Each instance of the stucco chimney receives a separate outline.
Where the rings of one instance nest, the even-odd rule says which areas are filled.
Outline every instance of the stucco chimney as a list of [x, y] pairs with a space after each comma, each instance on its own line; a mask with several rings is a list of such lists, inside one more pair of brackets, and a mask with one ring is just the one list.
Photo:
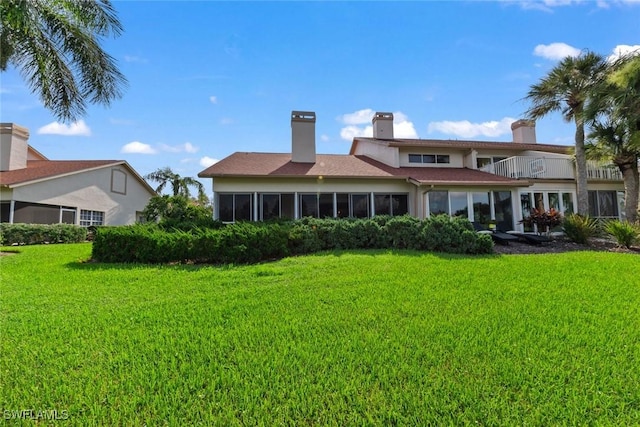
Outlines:
[[292, 140], [292, 146], [291, 161], [299, 163], [316, 163], [315, 133], [315, 127], [316, 117], [315, 112], [299, 111], [292, 111], [291, 116]]
[[373, 137], [379, 139], [394, 139], [393, 130], [393, 114], [389, 112], [376, 112], [374, 116], [372, 121], [373, 125]]
[[513, 135], [513, 142], [516, 143], [534, 144], [537, 143], [535, 129], [535, 121], [522, 119], [516, 121], [511, 124], [511, 127]]
[[28, 143], [29, 134], [28, 129], [12, 123], [0, 123], [0, 171], [8, 171], [27, 168]]

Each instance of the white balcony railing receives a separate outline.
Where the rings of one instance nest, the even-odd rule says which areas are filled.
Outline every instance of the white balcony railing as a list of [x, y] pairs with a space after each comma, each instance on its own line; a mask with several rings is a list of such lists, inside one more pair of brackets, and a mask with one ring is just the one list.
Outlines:
[[[575, 179], [574, 163], [572, 159], [554, 158], [545, 158], [529, 156], [514, 156], [492, 164], [486, 165], [478, 170], [512, 178], [539, 179]], [[623, 180], [620, 171], [614, 166], [605, 165], [588, 160], [587, 171], [588, 180]]]

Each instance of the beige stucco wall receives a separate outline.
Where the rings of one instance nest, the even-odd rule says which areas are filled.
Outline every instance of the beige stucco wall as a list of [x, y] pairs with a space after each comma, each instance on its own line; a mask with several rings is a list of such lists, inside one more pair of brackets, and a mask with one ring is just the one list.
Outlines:
[[[103, 168], [13, 188], [13, 200], [18, 201], [64, 206], [79, 209], [76, 217], [78, 221], [81, 209], [105, 212], [105, 225], [119, 225], [136, 223], [136, 212], [142, 211], [147, 204], [152, 195], [147, 190], [124, 166], [117, 166]], [[112, 169], [117, 170], [126, 175], [126, 194], [122, 194], [111, 191]], [[5, 191], [2, 195], [4, 201]]]
[[288, 179], [284, 178], [262, 178], [214, 178], [213, 183], [213, 191], [218, 193], [229, 192], [256, 192], [261, 193], [268, 192], [291, 193], [295, 192], [302, 193], [347, 192], [355, 193], [360, 192], [366, 193], [371, 192], [390, 192], [407, 193], [412, 190], [413, 185], [403, 180], [369, 179], [301, 178]]
[[395, 147], [388, 147], [384, 145], [366, 141], [360, 140], [357, 145], [354, 154], [357, 155], [365, 155], [373, 159], [377, 160], [393, 167], [399, 167], [400, 163], [399, 156], [399, 150]]

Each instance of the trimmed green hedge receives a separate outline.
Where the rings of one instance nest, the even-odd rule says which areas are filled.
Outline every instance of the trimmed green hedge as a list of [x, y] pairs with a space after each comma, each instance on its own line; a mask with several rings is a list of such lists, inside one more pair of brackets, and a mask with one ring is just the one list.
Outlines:
[[100, 262], [150, 263], [189, 262], [219, 264], [245, 264], [281, 258], [287, 256], [337, 249], [405, 249], [468, 254], [484, 254], [493, 252], [493, 243], [490, 236], [476, 233], [467, 219], [438, 216], [422, 221], [409, 216], [396, 217], [378, 216], [370, 219], [323, 219], [305, 218], [300, 220], [284, 222], [244, 222], [227, 225], [221, 228], [195, 228], [188, 231], [178, 230], [167, 231], [154, 224], [112, 227], [97, 227], [92, 254], [93, 259]]
[[3, 245], [22, 245], [52, 243], [75, 243], [87, 240], [87, 229], [84, 227], [68, 224], [18, 224], [0, 223], [0, 243]]

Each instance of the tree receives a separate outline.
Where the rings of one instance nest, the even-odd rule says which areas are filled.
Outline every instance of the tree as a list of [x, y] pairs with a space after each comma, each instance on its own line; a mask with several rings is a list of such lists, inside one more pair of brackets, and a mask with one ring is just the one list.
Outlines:
[[203, 185], [195, 179], [190, 177], [183, 177], [175, 173], [168, 167], [157, 169], [157, 170], [144, 176], [145, 179], [159, 183], [156, 189], [156, 191], [159, 195], [166, 187], [168, 183], [171, 187], [172, 195], [186, 197], [187, 199], [191, 197], [191, 193], [189, 187], [196, 187], [198, 194], [198, 202], [205, 204], [207, 199]]
[[590, 142], [587, 146], [587, 153], [590, 158], [602, 160], [606, 159], [617, 165], [623, 175], [625, 190], [625, 216], [628, 221], [635, 222], [638, 217], [638, 205], [640, 181], [638, 163], [640, 156], [640, 52], [635, 52], [608, 64], [606, 74], [600, 78], [591, 96], [591, 101], [585, 109], [585, 119], [592, 129], [589, 135]]
[[197, 227], [205, 228], [218, 226], [220, 224], [213, 220], [213, 212], [211, 207], [195, 204], [186, 197], [179, 195], [175, 196], [163, 195], [159, 195], [151, 198], [149, 202], [142, 213], [146, 222], [158, 222], [160, 226], [168, 229], [175, 228], [187, 230]]
[[638, 162], [640, 158], [640, 148], [631, 144], [629, 120], [622, 120], [616, 121], [609, 119], [605, 122], [595, 121], [591, 126], [591, 131], [588, 136], [588, 142], [585, 146], [587, 157], [596, 160], [605, 160], [610, 161], [618, 167], [623, 176], [625, 191], [625, 216], [627, 221], [634, 223], [637, 219], [637, 214], [640, 185]]
[[563, 119], [568, 122], [575, 121], [575, 146], [577, 197], [577, 213], [584, 215], [588, 214], [587, 168], [585, 150], [585, 124], [583, 114], [585, 105], [595, 86], [606, 68], [606, 62], [602, 56], [591, 52], [586, 52], [576, 57], [566, 57], [555, 67], [538, 83], [532, 86], [524, 99], [532, 105], [526, 113], [530, 119], [536, 120], [554, 112], [561, 112]]
[[1, 0], [0, 5], [0, 71], [4, 71], [11, 65], [17, 68], [32, 91], [38, 95], [45, 106], [61, 121], [75, 121], [86, 113], [87, 102], [109, 105], [111, 101], [122, 96], [122, 88], [128, 83], [117, 67], [114, 58], [102, 50], [99, 43], [101, 38], [120, 35], [122, 27], [109, 0]]

